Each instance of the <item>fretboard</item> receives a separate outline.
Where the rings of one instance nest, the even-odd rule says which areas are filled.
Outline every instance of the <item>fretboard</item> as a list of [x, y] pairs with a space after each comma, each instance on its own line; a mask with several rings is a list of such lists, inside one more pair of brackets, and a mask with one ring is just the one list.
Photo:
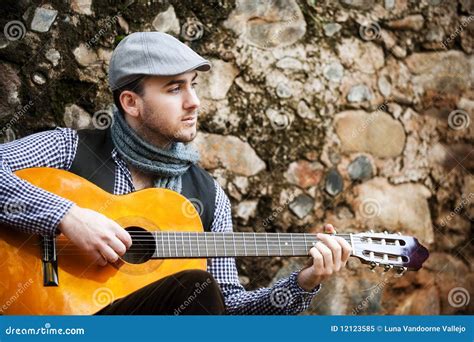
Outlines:
[[[152, 258], [196, 258], [219, 257], [260, 256], [307, 256], [311, 247], [315, 245], [318, 240], [315, 234], [285, 233], [212, 233], [206, 232], [202, 233], [190, 232], [153, 232], [155, 243], [155, 251]], [[342, 234], [341, 236], [352, 245], [350, 234]]]

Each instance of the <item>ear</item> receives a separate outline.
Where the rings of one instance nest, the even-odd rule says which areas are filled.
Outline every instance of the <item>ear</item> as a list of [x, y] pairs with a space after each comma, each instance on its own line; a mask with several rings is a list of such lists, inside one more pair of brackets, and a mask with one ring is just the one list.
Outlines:
[[142, 111], [143, 109], [143, 101], [141, 97], [139, 95], [132, 91], [124, 90], [120, 95], [119, 99], [122, 106], [125, 112], [133, 117], [138, 117]]

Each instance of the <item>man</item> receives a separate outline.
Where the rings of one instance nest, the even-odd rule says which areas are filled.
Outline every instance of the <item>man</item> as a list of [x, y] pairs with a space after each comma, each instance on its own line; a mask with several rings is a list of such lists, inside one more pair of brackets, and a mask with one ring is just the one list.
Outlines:
[[[101, 134], [62, 128], [36, 134], [0, 146], [0, 205], [14, 201], [24, 203], [24, 215], [17, 215], [13, 218], [4, 212], [0, 212], [0, 221], [32, 234], [52, 235], [62, 233], [80, 248], [94, 257], [100, 265], [116, 262], [132, 244], [131, 236], [115, 222], [97, 212], [78, 206], [70, 201], [35, 187], [11, 174], [18, 169], [41, 166], [65, 169], [85, 177], [115, 194], [123, 194], [149, 187], [163, 187], [179, 192], [189, 198], [197, 198], [204, 206], [201, 216], [205, 230], [216, 232], [232, 232], [230, 203], [222, 188], [202, 169], [197, 166], [198, 154], [188, 145], [196, 136], [198, 111], [200, 103], [194, 89], [199, 71], [210, 70], [210, 63], [181, 42], [169, 35], [157, 32], [139, 32], [130, 35], [120, 42], [112, 55], [109, 71], [109, 82], [116, 106], [112, 128]], [[182, 272], [157, 281], [107, 306], [98, 314], [223, 314], [295, 314], [306, 309], [324, 280], [344, 267], [350, 254], [350, 246], [345, 240], [326, 234], [318, 234], [320, 241], [308, 252], [312, 259], [307, 267], [277, 282], [273, 287], [247, 291], [240, 285], [234, 258], [215, 258], [210, 260], [207, 272], [195, 270]], [[185, 309], [181, 306], [195, 288], [195, 283], [207, 281], [211, 283]], [[288, 298], [286, 305], [274, 305], [273, 296], [279, 291], [284, 291]], [[325, 225], [330, 234], [335, 231], [331, 225]]]

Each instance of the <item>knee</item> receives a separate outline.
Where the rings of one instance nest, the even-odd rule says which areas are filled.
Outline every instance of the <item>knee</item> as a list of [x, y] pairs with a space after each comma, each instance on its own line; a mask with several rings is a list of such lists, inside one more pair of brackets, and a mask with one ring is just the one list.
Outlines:
[[175, 274], [179, 279], [183, 283], [197, 287], [204, 285], [218, 286], [217, 282], [212, 275], [208, 272], [203, 270], [197, 269], [192, 269], [190, 270], [186, 270]]

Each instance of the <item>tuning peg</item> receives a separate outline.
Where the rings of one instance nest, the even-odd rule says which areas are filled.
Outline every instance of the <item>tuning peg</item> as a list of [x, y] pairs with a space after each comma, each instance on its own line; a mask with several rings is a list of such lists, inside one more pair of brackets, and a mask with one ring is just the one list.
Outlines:
[[384, 272], [387, 272], [393, 268], [393, 265], [390, 265], [388, 264], [384, 266]]
[[406, 271], [407, 271], [407, 267], [400, 267], [399, 269], [398, 267], [397, 274], [396, 276], [399, 277], [403, 276]]
[[384, 234], [389, 234], [388, 231], [387, 232], [385, 229]]
[[402, 233], [401, 232], [397, 232], [398, 235], [402, 235]]
[[375, 272], [374, 268], [375, 269], [378, 265], [379, 267], [379, 263], [375, 262], [371, 262], [370, 265], [370, 270], [373, 272]]

